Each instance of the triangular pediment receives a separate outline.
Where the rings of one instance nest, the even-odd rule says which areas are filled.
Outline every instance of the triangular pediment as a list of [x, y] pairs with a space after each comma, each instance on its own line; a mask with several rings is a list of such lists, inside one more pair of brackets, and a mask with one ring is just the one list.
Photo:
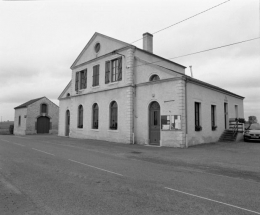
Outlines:
[[62, 92], [58, 98], [58, 100], [66, 98], [69, 98], [71, 94], [71, 81], [70, 81]]
[[[89, 61], [106, 54], [118, 49], [131, 45], [127, 43], [121, 41], [104, 35], [96, 32], [81, 52], [77, 58], [72, 65], [71, 68], [72, 69], [76, 66]], [[100, 48], [98, 52], [95, 49], [96, 44], [100, 43]]]

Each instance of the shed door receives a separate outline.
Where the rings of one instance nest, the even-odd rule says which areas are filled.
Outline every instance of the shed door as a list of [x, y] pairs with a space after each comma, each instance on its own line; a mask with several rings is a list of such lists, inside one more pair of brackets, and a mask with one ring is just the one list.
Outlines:
[[47, 117], [41, 116], [43, 117], [39, 117], [37, 120], [37, 133], [49, 133], [50, 127], [50, 119]]
[[153, 102], [150, 104], [149, 113], [149, 134], [150, 144], [155, 145], [160, 145], [160, 106], [157, 102]]

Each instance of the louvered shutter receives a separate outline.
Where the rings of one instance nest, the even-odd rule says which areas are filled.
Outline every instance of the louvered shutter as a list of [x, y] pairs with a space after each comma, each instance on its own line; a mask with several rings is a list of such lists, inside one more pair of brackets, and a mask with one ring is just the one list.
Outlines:
[[76, 75], [75, 84], [75, 91], [78, 91], [78, 87], [79, 77], [79, 73], [77, 71]]
[[122, 80], [122, 58], [119, 58], [118, 61], [118, 81]]
[[95, 86], [95, 82], [96, 70], [96, 66], [94, 66], [93, 69], [93, 77], [92, 86]]
[[109, 83], [110, 81], [110, 61], [107, 61], [105, 65], [105, 84]]
[[97, 65], [96, 76], [96, 86], [100, 85], [99, 84], [99, 65]]
[[83, 76], [84, 83], [83, 81], [84, 85], [83, 87], [84, 89], [87, 88], [87, 69], [85, 69], [84, 72], [84, 78]]

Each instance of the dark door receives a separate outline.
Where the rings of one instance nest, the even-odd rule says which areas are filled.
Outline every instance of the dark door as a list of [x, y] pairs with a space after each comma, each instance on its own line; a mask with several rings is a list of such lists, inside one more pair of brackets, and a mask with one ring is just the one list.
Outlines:
[[160, 145], [160, 106], [157, 102], [153, 102], [150, 104], [149, 113], [149, 134], [150, 144], [153, 145]]
[[228, 124], [228, 104], [226, 103], [224, 103], [224, 117], [225, 129], [229, 128], [228, 127], [227, 122]]
[[66, 123], [65, 128], [66, 126], [65, 136], [69, 136], [70, 130], [70, 112], [68, 109], [66, 112], [66, 121], [65, 119]]
[[37, 133], [49, 133], [50, 127], [50, 119], [47, 117], [41, 116], [43, 117], [39, 117], [37, 120]]

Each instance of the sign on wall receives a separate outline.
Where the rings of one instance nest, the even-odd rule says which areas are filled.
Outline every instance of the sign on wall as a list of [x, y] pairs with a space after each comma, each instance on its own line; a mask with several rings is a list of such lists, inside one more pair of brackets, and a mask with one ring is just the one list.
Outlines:
[[181, 130], [181, 115], [162, 115], [161, 118], [161, 129], [164, 130]]

